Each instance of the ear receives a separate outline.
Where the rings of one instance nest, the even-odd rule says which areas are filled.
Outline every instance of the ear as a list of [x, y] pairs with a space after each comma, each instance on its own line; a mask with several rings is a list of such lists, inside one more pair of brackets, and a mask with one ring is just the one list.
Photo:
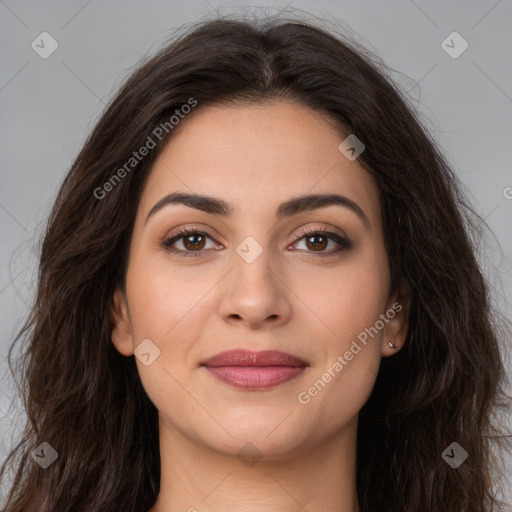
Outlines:
[[131, 327], [131, 321], [125, 296], [122, 287], [118, 286], [114, 292], [111, 303], [110, 314], [112, 325], [111, 339], [117, 350], [122, 354], [126, 356], [131, 356], [134, 352], [134, 348]]
[[[387, 305], [387, 309], [385, 315], [387, 319], [383, 333], [382, 346], [382, 356], [387, 357], [396, 354], [404, 346], [409, 327], [410, 295], [410, 288], [405, 282], [398, 286], [396, 291], [390, 295]], [[391, 348], [388, 342], [398, 345], [398, 348]]]

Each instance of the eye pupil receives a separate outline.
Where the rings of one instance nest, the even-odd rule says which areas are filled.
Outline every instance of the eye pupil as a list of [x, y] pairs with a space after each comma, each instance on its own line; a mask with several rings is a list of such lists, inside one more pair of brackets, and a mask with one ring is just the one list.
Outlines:
[[326, 244], [326, 237], [323, 235], [316, 234], [309, 237], [308, 238], [308, 242], [312, 241], [311, 240], [320, 238], [323, 239], [323, 242], [313, 242], [312, 245], [313, 247], [318, 248], [324, 249]]
[[201, 242], [191, 242], [191, 238], [192, 239], [202, 238], [203, 240], [202, 241], [204, 245], [204, 238], [202, 235], [198, 234], [192, 234], [194, 235], [189, 235], [184, 238], [184, 244], [187, 248], [188, 250], [187, 244], [192, 243], [191, 247], [196, 249], [198, 248], [202, 248], [202, 246], [200, 246]]

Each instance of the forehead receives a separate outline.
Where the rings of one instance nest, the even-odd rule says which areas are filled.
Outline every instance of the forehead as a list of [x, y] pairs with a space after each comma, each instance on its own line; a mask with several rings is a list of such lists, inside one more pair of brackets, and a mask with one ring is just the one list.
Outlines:
[[265, 103], [199, 107], [184, 120], [155, 161], [141, 198], [139, 214], [145, 217], [154, 204], [166, 194], [176, 191], [208, 195], [221, 198], [232, 204], [235, 213], [248, 214], [270, 210], [274, 213], [277, 205], [291, 197], [307, 194], [340, 193], [356, 201], [367, 213], [372, 224], [379, 221], [378, 190], [370, 174], [355, 160], [349, 161], [337, 148], [346, 136], [325, 116], [305, 106], [289, 101], [274, 101]]

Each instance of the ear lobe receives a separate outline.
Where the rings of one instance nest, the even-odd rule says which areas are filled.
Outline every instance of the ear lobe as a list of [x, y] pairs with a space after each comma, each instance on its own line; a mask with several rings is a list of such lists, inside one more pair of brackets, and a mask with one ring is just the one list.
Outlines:
[[112, 299], [110, 311], [110, 316], [112, 325], [111, 340], [116, 348], [122, 355], [129, 356], [133, 355], [134, 351], [133, 340], [131, 332], [131, 323], [125, 298], [123, 292], [122, 287], [118, 286], [114, 292]]
[[[405, 283], [399, 286], [397, 292], [391, 295], [388, 304], [388, 308], [386, 315], [389, 319], [385, 327], [384, 332], [382, 350], [382, 356], [386, 357], [397, 353], [404, 345], [408, 333], [409, 325], [410, 297], [410, 287]], [[397, 348], [391, 348], [388, 342], [397, 345]]]

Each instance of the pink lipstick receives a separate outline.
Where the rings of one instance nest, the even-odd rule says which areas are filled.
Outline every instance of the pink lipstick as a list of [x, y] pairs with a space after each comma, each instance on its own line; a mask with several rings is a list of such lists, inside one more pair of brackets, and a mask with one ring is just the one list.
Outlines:
[[302, 373], [309, 364], [301, 359], [288, 353], [272, 350], [256, 352], [242, 349], [236, 349], [220, 353], [201, 363], [214, 377], [223, 382], [235, 387], [249, 390], [266, 389], [288, 381]]

